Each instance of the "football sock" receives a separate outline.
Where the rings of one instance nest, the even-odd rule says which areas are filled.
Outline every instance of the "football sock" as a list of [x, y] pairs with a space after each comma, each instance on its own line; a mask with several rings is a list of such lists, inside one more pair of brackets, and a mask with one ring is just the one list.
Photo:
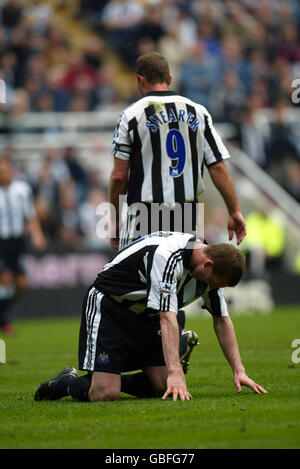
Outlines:
[[127, 394], [133, 395], [137, 397], [146, 398], [153, 398], [157, 396], [153, 388], [151, 383], [143, 371], [139, 373], [121, 375], [121, 391]]
[[185, 326], [185, 311], [181, 309], [182, 310], [178, 310], [177, 317], [178, 325], [181, 333]]
[[6, 287], [2, 285], [0, 285], [0, 323], [1, 325], [10, 322], [9, 316], [9, 312], [13, 303], [14, 303], [15, 297], [15, 292], [14, 287], [9, 287], [11, 286]]
[[72, 376], [68, 376], [64, 377], [59, 381], [58, 385], [60, 394], [64, 397], [70, 395], [75, 399], [82, 402], [89, 402], [88, 394], [91, 383], [92, 375], [93, 374], [89, 373], [85, 375], [77, 378]]

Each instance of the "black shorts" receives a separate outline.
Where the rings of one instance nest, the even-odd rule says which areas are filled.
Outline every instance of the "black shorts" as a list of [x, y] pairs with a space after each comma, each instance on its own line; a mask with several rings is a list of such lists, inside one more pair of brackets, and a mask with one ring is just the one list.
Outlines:
[[129, 311], [123, 306], [104, 295], [92, 286], [84, 298], [80, 331], [78, 356], [80, 370], [106, 372], [119, 374], [123, 372], [136, 370], [148, 366], [165, 366], [162, 345], [160, 327], [160, 317], [158, 313], [151, 316], [144, 314], [139, 315]]
[[15, 274], [24, 274], [25, 272], [24, 262], [25, 246], [25, 242], [24, 238], [11, 238], [7, 239], [0, 239], [0, 272], [7, 269], [11, 271]]

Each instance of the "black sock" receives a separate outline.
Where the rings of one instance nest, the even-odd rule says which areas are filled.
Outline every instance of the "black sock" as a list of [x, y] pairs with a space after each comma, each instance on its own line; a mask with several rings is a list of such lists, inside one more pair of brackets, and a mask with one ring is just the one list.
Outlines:
[[181, 333], [185, 326], [185, 311], [183, 310], [178, 310], [177, 317], [178, 324], [180, 332]]
[[91, 384], [92, 374], [88, 372], [88, 374], [77, 378], [72, 376], [67, 376], [62, 378], [58, 384], [60, 393], [62, 398], [63, 397], [70, 395], [75, 399], [82, 402], [89, 402], [88, 394]]
[[152, 398], [157, 396], [153, 388], [151, 383], [143, 371], [139, 373], [121, 375], [121, 391], [127, 394], [133, 395], [137, 397], [146, 398]]
[[9, 311], [11, 307], [14, 302], [14, 298], [6, 298], [8, 299], [4, 299], [0, 300], [0, 324], [2, 325], [10, 322], [9, 315]]

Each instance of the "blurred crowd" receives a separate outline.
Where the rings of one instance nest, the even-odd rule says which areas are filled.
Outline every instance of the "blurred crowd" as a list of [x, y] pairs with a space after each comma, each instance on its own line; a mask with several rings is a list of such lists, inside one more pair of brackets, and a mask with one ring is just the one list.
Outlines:
[[[101, 203], [106, 202], [108, 189], [104, 178], [100, 171], [88, 168], [80, 162], [75, 148], [70, 146], [65, 148], [51, 147], [42, 154], [42, 158], [35, 158], [25, 166], [15, 162], [15, 178], [23, 180], [29, 183], [32, 189], [37, 215], [40, 221], [42, 229], [47, 241], [47, 250], [53, 252], [68, 252], [95, 251], [109, 249], [109, 239], [99, 240], [96, 230], [99, 219], [96, 209]], [[13, 156], [13, 148], [6, 148], [5, 156]]]
[[75, 48], [71, 42], [69, 32], [64, 23], [54, 18], [54, 10], [50, 2], [42, 0], [33, 0], [29, 2], [18, 0], [1, 1], [0, 10], [0, 77], [6, 81], [7, 103], [3, 108], [5, 112], [17, 113], [23, 111], [43, 112], [52, 111], [58, 112], [63, 111], [76, 112], [94, 110], [99, 104], [111, 103], [115, 98], [116, 91], [111, 84], [110, 73], [103, 64], [102, 56], [103, 46], [101, 38], [93, 37], [84, 44], [82, 48]]
[[[0, 78], [6, 81], [7, 102], [1, 106], [1, 111], [8, 119], [26, 111], [43, 112], [51, 111], [64, 112], [94, 111], [104, 105], [123, 103], [124, 96], [120, 96], [114, 70], [110, 65], [108, 52], [112, 51], [125, 69], [134, 76], [134, 66], [137, 56], [145, 52], [157, 50], [168, 58], [173, 78], [172, 88], [208, 108], [216, 122], [229, 122], [233, 127], [232, 142], [239, 146], [300, 202], [300, 150], [299, 127], [290, 124], [286, 116], [295, 105], [291, 103], [292, 81], [300, 76], [300, 3], [296, 0], [88, 0], [57, 0], [52, 2], [44, 0], [0, 0]], [[99, 185], [92, 173], [81, 165], [73, 148], [67, 148], [53, 154], [54, 150], [47, 150], [40, 162], [29, 167], [27, 177], [30, 181], [37, 197], [37, 206], [46, 229], [62, 242], [69, 243], [72, 231], [74, 246], [83, 242], [78, 234], [87, 232], [94, 221], [93, 204], [106, 197], [105, 181]], [[55, 17], [55, 7], [69, 9], [71, 18], [92, 33], [79, 47], [75, 47], [66, 24]], [[255, 118], [256, 111], [267, 108], [274, 109], [274, 118], [267, 134], [262, 133]], [[125, 99], [128, 103], [138, 97], [132, 91]], [[1, 133], [9, 132], [2, 120]], [[94, 246], [92, 235], [87, 245]], [[48, 215], [55, 211], [55, 221]]]
[[[272, 107], [281, 100], [291, 101], [291, 80], [300, 74], [300, 5], [296, 0], [200, 0], [81, 0], [48, 2], [44, 0], [1, 0], [0, 5], [0, 72], [8, 87], [8, 93], [15, 94], [17, 90], [24, 90], [28, 99], [28, 109], [36, 111], [92, 110], [104, 103], [119, 100], [117, 91], [113, 86], [111, 71], [103, 59], [106, 46], [116, 51], [123, 63], [133, 70], [138, 55], [149, 50], [160, 50], [169, 60], [173, 77], [173, 87], [195, 101], [207, 106], [212, 112], [216, 120], [236, 121], [239, 117], [241, 109]], [[98, 34], [74, 50], [67, 26], [56, 20], [52, 3], [67, 7], [77, 3], [76, 16]]]

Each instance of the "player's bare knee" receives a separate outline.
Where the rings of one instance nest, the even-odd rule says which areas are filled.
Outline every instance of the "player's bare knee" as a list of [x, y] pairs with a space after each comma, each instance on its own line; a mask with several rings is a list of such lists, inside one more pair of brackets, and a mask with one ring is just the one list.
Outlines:
[[23, 292], [26, 291], [27, 287], [27, 280], [25, 276], [24, 275], [20, 275], [16, 277], [16, 287], [19, 292]]
[[6, 269], [0, 273], [0, 284], [4, 286], [9, 286], [13, 284], [14, 282], [14, 278], [13, 274], [10, 270]]

